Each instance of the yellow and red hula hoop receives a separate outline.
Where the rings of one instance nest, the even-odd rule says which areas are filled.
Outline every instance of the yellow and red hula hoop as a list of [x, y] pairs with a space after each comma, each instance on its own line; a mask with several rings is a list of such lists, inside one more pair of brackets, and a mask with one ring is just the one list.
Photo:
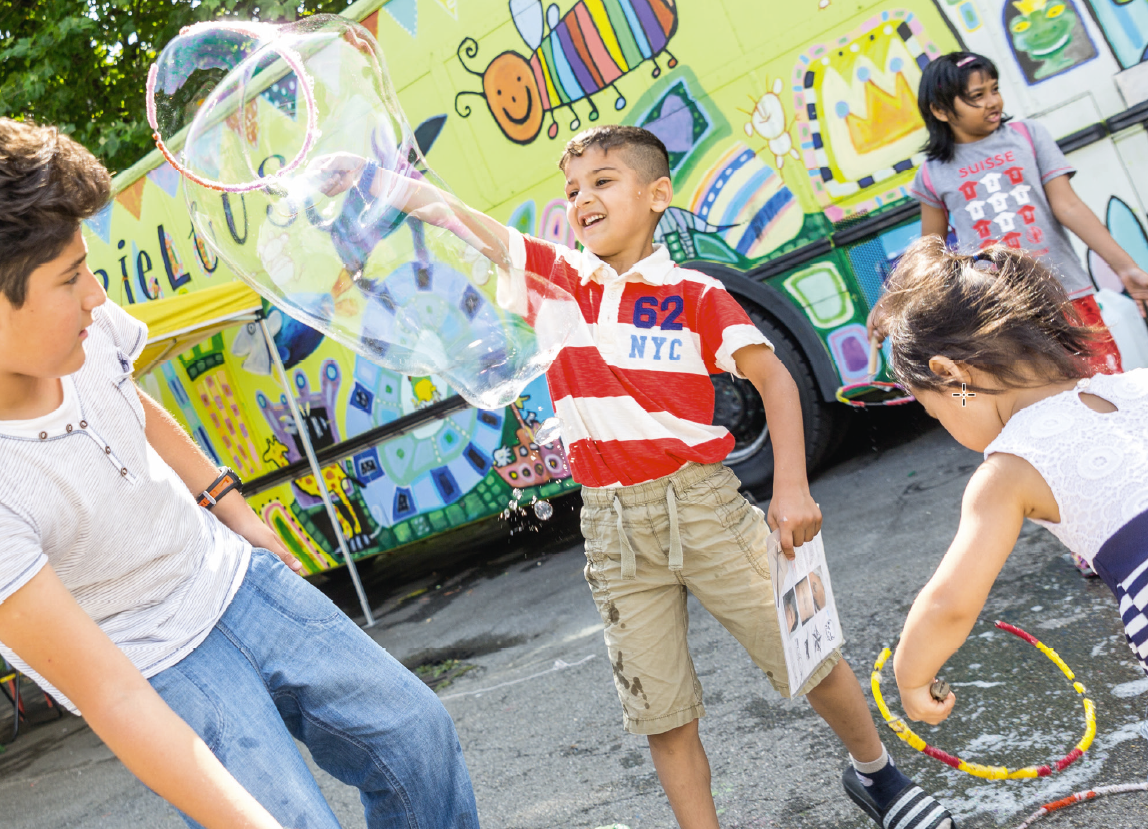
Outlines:
[[1075, 675], [1054, 650], [1019, 628], [998, 620], [995, 627], [1013, 634], [1036, 647], [1043, 653], [1063, 672], [1083, 701], [1086, 728], [1084, 735], [1074, 748], [1063, 757], [1050, 764], [1032, 766], [1011, 770], [1003, 766], [991, 766], [968, 762], [928, 744], [910, 728], [902, 717], [895, 717], [889, 710], [883, 698], [880, 687], [882, 669], [892, 652], [888, 647], [884, 648], [876, 661], [871, 678], [872, 691], [880, 712], [888, 725], [901, 739], [915, 749], [958, 770], [974, 776], [989, 779], [1027, 779], [1048, 776], [1055, 771], [1059, 772], [1081, 757], [1091, 744], [1096, 734], [1095, 705], [1086, 695], [1086, 688], [1075, 679]]

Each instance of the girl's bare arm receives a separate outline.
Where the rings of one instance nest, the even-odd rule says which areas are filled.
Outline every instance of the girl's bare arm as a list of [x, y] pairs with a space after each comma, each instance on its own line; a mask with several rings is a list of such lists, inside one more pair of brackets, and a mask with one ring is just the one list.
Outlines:
[[922, 238], [929, 235], [936, 235], [943, 240], [947, 238], [948, 232], [948, 216], [946, 210], [921, 203]]
[[50, 566], [44, 566], [33, 578], [0, 605], [0, 640], [77, 706], [93, 730], [145, 785], [208, 829], [280, 829], [278, 822], [238, 783], [209, 750], [205, 743], [172, 711], [128, 659], [79, 606]]
[[904, 710], [910, 718], [936, 724], [948, 716], [956, 700], [952, 693], [942, 703], [932, 699], [928, 688], [945, 663], [967, 638], [981, 611], [992, 586], [1015, 543], [1029, 507], [1032, 475], [1044, 484], [1032, 466], [1014, 455], [994, 454], [971, 477], [963, 497], [961, 519], [956, 536], [933, 576], [916, 598], [906, 620], [894, 659], [894, 668]]
[[1044, 187], [1051, 209], [1059, 222], [1074, 233], [1104, 260], [1120, 278], [1129, 294], [1138, 301], [1142, 316], [1145, 312], [1144, 302], [1148, 302], [1148, 276], [1113, 238], [1106, 227], [1095, 214], [1077, 195], [1067, 175], [1063, 175], [1050, 180]]

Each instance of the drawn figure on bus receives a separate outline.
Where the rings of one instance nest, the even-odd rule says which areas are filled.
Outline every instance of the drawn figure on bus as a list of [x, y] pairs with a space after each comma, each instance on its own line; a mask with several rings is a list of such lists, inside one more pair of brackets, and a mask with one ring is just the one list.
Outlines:
[[467, 94], [482, 97], [503, 133], [514, 143], [530, 144], [541, 131], [546, 114], [551, 117], [547, 135], [553, 140], [559, 133], [554, 111], [568, 107], [573, 117], [568, 127], [575, 132], [582, 124], [573, 103], [585, 100], [590, 108], [588, 119], [595, 122], [600, 115], [592, 96], [610, 86], [616, 94], [614, 108], [621, 111], [628, 102], [614, 84], [646, 61], [653, 62], [652, 78], [661, 75], [657, 57], [665, 53], [669, 69], [677, 66], [677, 60], [666, 48], [678, 28], [676, 0], [578, 0], [562, 17], [556, 3], [547, 7], [544, 22], [542, 0], [510, 0], [511, 16], [522, 39], [531, 51], [528, 58], [510, 50], [497, 55], [481, 73], [466, 64], [478, 56], [478, 43], [469, 36], [460, 43], [457, 53], [464, 70], [482, 79], [483, 92], [463, 91], [456, 94], [455, 107], [460, 116], [468, 117], [472, 110], [467, 104], [460, 108], [460, 99]]
[[1140, 0], [1088, 0], [1088, 4], [1113, 53], [1123, 68], [1129, 68], [1148, 59], [1148, 4]]
[[1017, 60], [1029, 84], [1037, 83], [1096, 57], [1097, 52], [1071, 0], [1015, 0], [1003, 6], [1003, 21]]
[[769, 151], [774, 155], [776, 168], [780, 171], [787, 155], [795, 159], [801, 158], [793, 143], [780, 95], [784, 88], [782, 78], [776, 78], [770, 90], [760, 97], [756, 102], [753, 109], [749, 114], [750, 118], [744, 128], [747, 135], [752, 137], [755, 133], [766, 140]]
[[815, 194], [829, 220], [836, 223], [857, 212], [874, 209], [888, 200], [904, 197], [914, 169], [925, 158], [920, 149], [928, 135], [917, 108], [916, 92], [923, 69], [940, 52], [920, 18], [905, 10], [893, 10], [868, 20], [846, 35], [812, 46], [799, 56], [793, 74], [794, 114], [805, 165]]
[[[340, 463], [335, 463], [322, 469], [325, 484], [337, 515], [344, 538], [350, 541], [364, 534], [363, 511], [354, 509], [357, 505], [350, 502], [350, 496], [355, 493], [354, 483]], [[311, 473], [298, 478], [292, 481], [292, 486], [300, 506], [315, 507], [323, 501], [315, 475]]]
[[281, 441], [277, 437], [273, 436], [266, 439], [266, 443], [267, 447], [262, 454], [261, 458], [265, 465], [275, 468], [281, 468], [289, 465], [288, 454], [289, 456], [289, 448]]
[[664, 213], [655, 231], [654, 242], [666, 245], [671, 256], [678, 263], [704, 258], [748, 267], [750, 260], [744, 260], [728, 245], [720, 234], [735, 227], [735, 225], [714, 225], [692, 212], [683, 208], [671, 206]]
[[411, 378], [411, 383], [413, 395], [411, 402], [414, 408], [418, 409], [434, 403], [440, 402], [442, 398], [439, 390], [430, 376], [420, 378]]

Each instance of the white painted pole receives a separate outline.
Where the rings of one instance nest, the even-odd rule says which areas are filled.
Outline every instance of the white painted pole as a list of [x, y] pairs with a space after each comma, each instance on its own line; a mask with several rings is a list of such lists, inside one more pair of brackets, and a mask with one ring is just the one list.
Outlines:
[[272, 336], [267, 328], [265, 319], [260, 319], [259, 324], [276, 369], [309, 464], [315, 477], [320, 496], [324, 504], [346, 565], [350, 574], [366, 620], [366, 627], [374, 627], [375, 621], [355, 564], [340, 526], [337, 514], [310, 439], [305, 422], [301, 416], [288, 376]]

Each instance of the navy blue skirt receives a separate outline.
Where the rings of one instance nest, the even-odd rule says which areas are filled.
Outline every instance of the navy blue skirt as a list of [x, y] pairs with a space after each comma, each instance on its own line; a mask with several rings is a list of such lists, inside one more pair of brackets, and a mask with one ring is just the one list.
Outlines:
[[1092, 564], [1094, 570], [1113, 592], [1117, 599], [1127, 639], [1142, 668], [1148, 673], [1148, 511], [1128, 522], [1102, 545]]

